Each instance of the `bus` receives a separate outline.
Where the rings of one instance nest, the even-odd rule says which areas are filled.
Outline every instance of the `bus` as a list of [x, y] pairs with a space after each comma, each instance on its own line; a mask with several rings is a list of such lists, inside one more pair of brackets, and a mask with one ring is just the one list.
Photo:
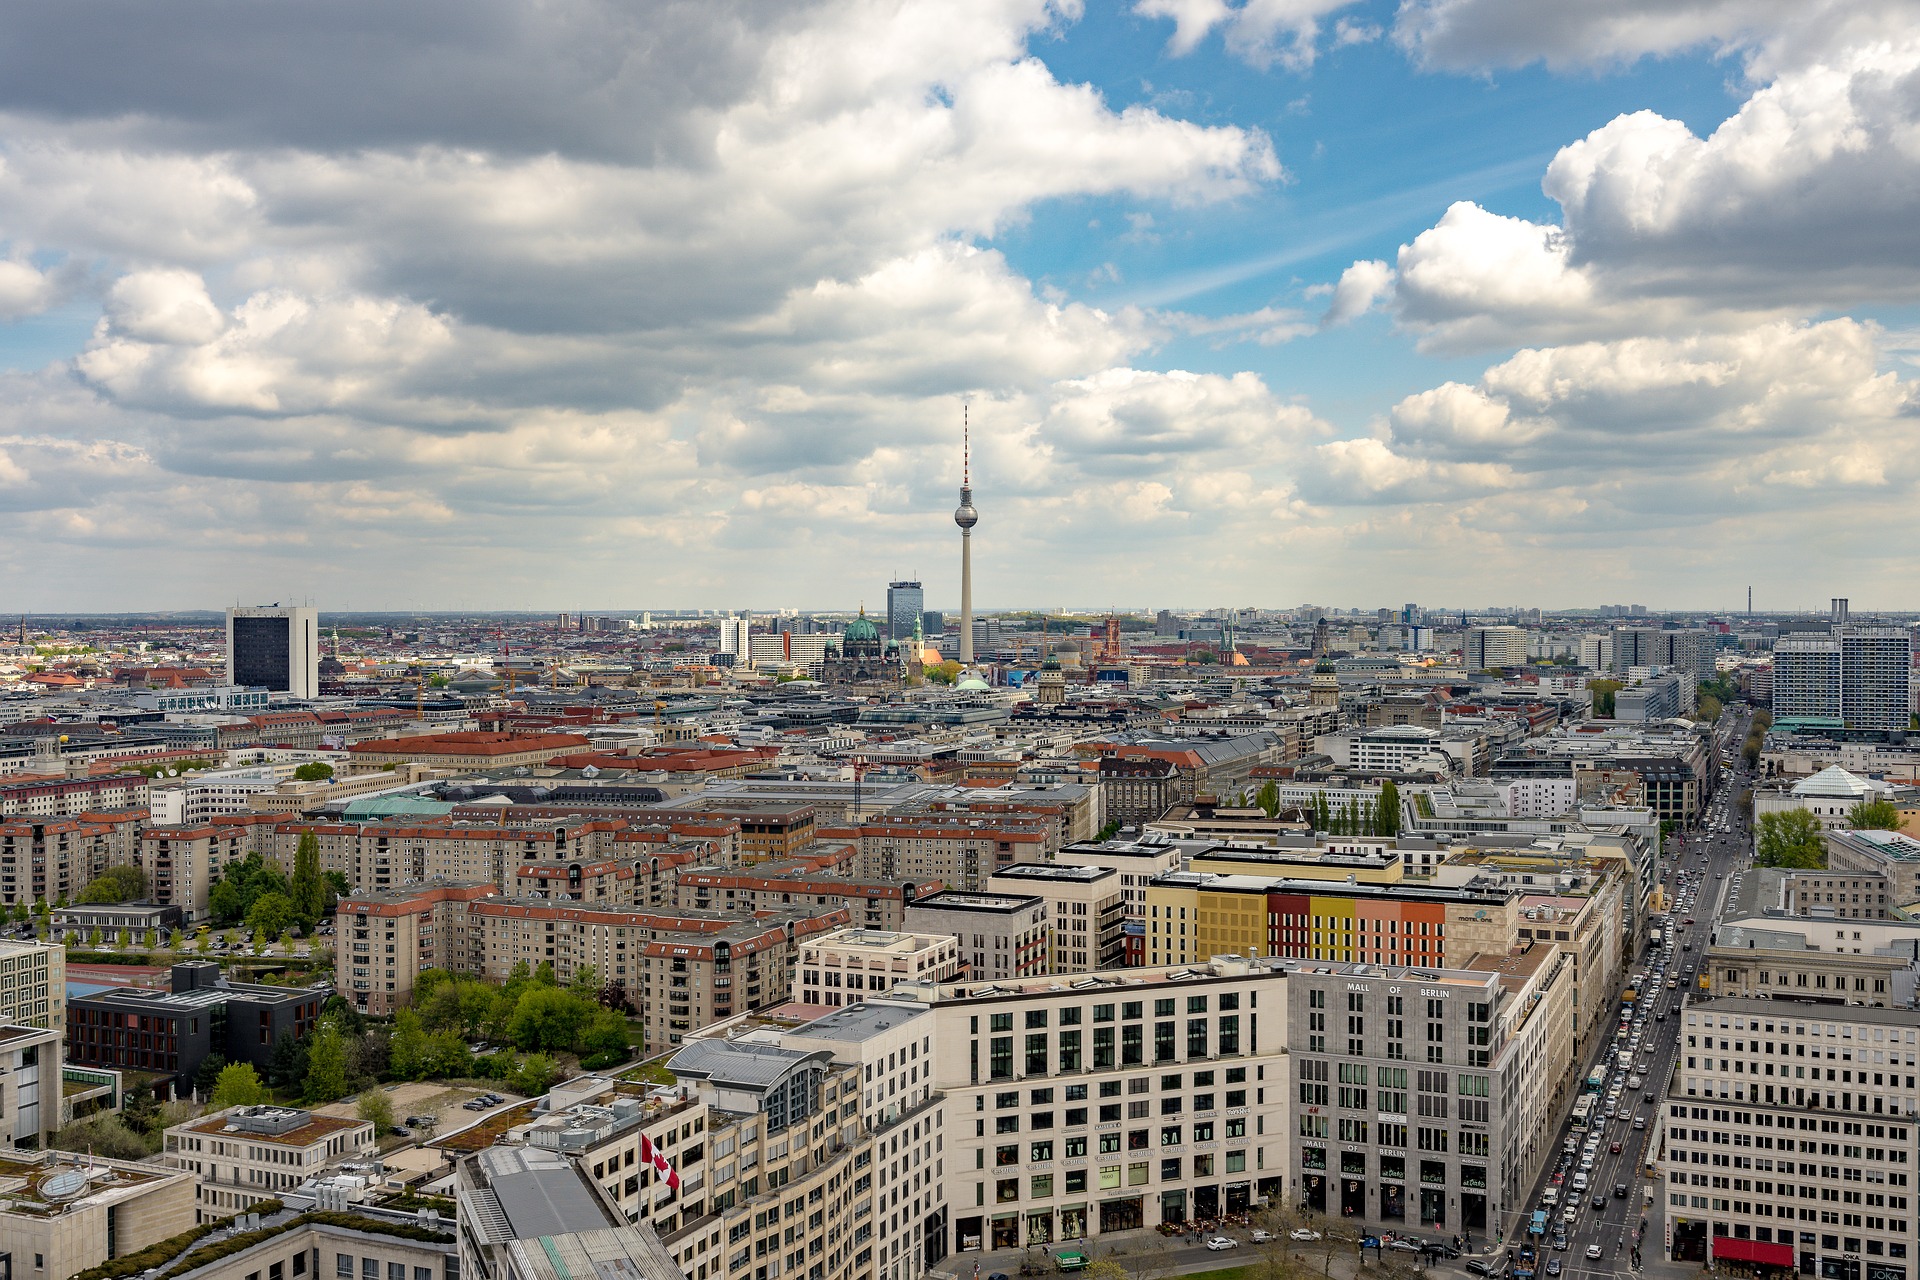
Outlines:
[[1607, 1077], [1605, 1067], [1597, 1067], [1587, 1076], [1585, 1086], [1587, 1093], [1598, 1093], [1604, 1090]]
[[1592, 1123], [1598, 1094], [1583, 1094], [1574, 1104], [1571, 1120], [1571, 1127], [1576, 1130], [1588, 1129]]

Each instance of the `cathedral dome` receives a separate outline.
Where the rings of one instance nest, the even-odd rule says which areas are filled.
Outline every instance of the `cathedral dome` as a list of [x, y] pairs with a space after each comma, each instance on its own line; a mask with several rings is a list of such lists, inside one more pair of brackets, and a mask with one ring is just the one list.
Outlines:
[[878, 642], [879, 638], [877, 627], [862, 614], [847, 625], [843, 638], [845, 642]]

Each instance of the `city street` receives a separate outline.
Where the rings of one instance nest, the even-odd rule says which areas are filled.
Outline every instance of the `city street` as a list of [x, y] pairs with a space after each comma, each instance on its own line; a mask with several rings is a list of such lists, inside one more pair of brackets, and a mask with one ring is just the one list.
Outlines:
[[[1597, 1068], [1604, 1070], [1608, 1086], [1638, 1074], [1642, 1087], [1622, 1090], [1616, 1116], [1604, 1119], [1606, 1091], [1602, 1089], [1591, 1130], [1576, 1130], [1563, 1123], [1560, 1142], [1574, 1141], [1574, 1153], [1552, 1159], [1530, 1199], [1506, 1219], [1505, 1254], [1515, 1255], [1532, 1214], [1559, 1172], [1565, 1170], [1535, 1273], [1545, 1278], [1553, 1261], [1562, 1280], [1605, 1280], [1632, 1270], [1634, 1245], [1641, 1243], [1643, 1269], [1662, 1270], [1665, 1199], [1646, 1175], [1657, 1125], [1656, 1100], [1664, 1095], [1678, 1052], [1682, 996], [1697, 989], [1696, 980], [1711, 933], [1733, 883], [1752, 852], [1748, 822], [1737, 801], [1751, 781], [1739, 754], [1748, 726], [1746, 712], [1729, 707], [1716, 727], [1714, 749], [1719, 779], [1697, 827], [1673, 837], [1662, 857], [1662, 884], [1668, 900], [1671, 933], [1628, 965], [1628, 975], [1645, 973], [1624, 1039], [1609, 1034], [1577, 1072], [1580, 1081]], [[1584, 1145], [1591, 1136], [1598, 1137], [1586, 1190], [1576, 1196], [1571, 1189], [1582, 1162]], [[1554, 1249], [1556, 1229], [1566, 1226], [1565, 1249]], [[1734, 756], [1730, 766], [1721, 761], [1726, 751]], [[1605, 1198], [1602, 1208], [1593, 1207], [1596, 1195]], [[1639, 1050], [1629, 1052], [1637, 1034]], [[1635, 1240], [1644, 1220], [1645, 1236]], [[1600, 1256], [1587, 1256], [1596, 1245]]]

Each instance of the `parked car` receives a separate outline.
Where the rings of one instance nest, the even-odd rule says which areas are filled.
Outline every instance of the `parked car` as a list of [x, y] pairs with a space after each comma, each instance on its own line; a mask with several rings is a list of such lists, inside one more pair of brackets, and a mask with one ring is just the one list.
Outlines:
[[1264, 1229], [1258, 1228], [1254, 1228], [1250, 1233], [1250, 1238], [1253, 1243], [1265, 1243], [1270, 1242], [1275, 1238], [1272, 1234]]
[[1295, 1241], [1308, 1242], [1315, 1242], [1321, 1239], [1321, 1232], [1305, 1227], [1292, 1229], [1289, 1233], [1289, 1238]]
[[1385, 1247], [1391, 1250], [1416, 1253], [1420, 1252], [1420, 1245], [1413, 1241], [1402, 1239], [1388, 1241]]
[[1228, 1237], [1216, 1235], [1208, 1238], [1205, 1243], [1206, 1248], [1211, 1251], [1222, 1251], [1237, 1247], [1238, 1242]]

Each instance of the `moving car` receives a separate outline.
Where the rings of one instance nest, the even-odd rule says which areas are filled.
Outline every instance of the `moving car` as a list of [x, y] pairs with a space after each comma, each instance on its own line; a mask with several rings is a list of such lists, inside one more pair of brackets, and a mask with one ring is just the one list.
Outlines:
[[1254, 1228], [1250, 1233], [1250, 1238], [1253, 1243], [1265, 1243], [1270, 1242], [1275, 1238], [1272, 1234], [1264, 1229], [1258, 1228]]
[[1228, 1237], [1216, 1235], [1208, 1238], [1205, 1243], [1205, 1247], [1211, 1251], [1219, 1251], [1231, 1249], [1237, 1247], [1238, 1242]]
[[1614, 1188], [1614, 1197], [1623, 1199], [1627, 1197], [1628, 1191], [1627, 1185], [1623, 1183], [1617, 1183]]
[[1467, 1260], [1465, 1267], [1470, 1274], [1482, 1277], [1491, 1277], [1497, 1274], [1495, 1265], [1477, 1258]]
[[1562, 1265], [1559, 1259], [1552, 1258], [1547, 1261], [1545, 1268], [1545, 1274], [1549, 1276], [1557, 1276], [1561, 1274], [1562, 1270]]
[[1289, 1238], [1295, 1241], [1308, 1242], [1314, 1242], [1321, 1239], [1321, 1232], [1307, 1228], [1297, 1228], [1289, 1231]]
[[1602, 1246], [1597, 1243], [1593, 1243], [1588, 1246], [1585, 1252], [1585, 1256], [1590, 1260], [1597, 1260], [1601, 1258], [1603, 1254]]

